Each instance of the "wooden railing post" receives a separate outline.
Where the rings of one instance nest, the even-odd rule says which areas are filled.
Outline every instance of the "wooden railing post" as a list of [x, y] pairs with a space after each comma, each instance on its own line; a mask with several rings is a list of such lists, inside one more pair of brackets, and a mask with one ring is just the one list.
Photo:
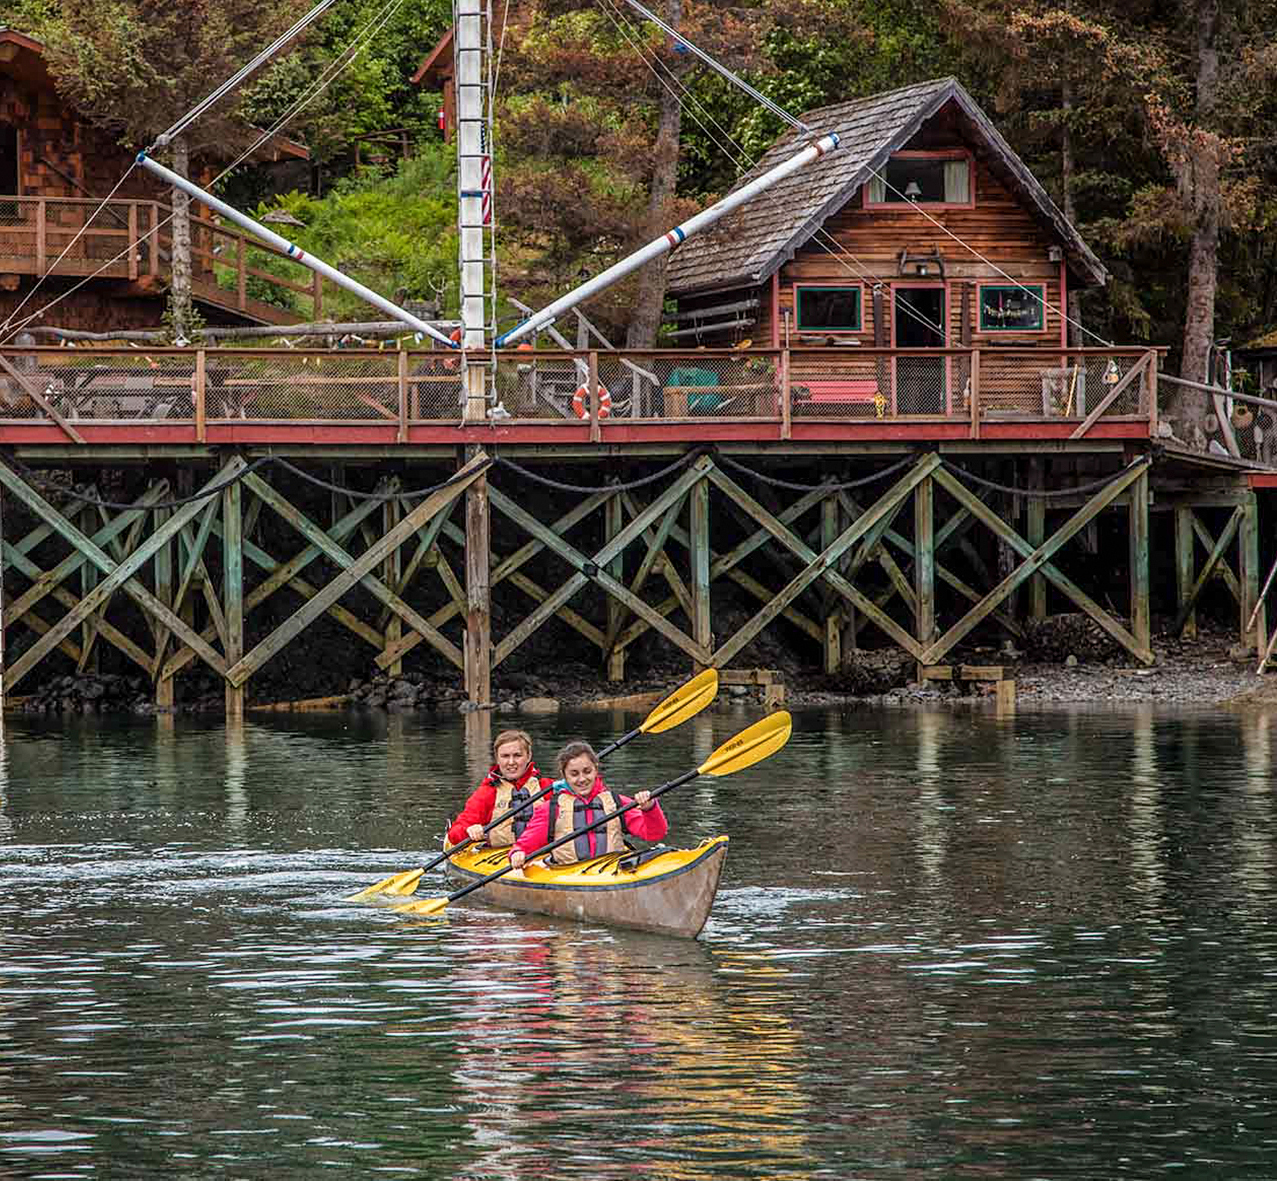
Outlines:
[[196, 436], [197, 442], [204, 443], [206, 438], [206, 350], [200, 347], [196, 352], [193, 385], [193, 394]]
[[398, 352], [398, 365], [397, 369], [398, 377], [398, 427], [397, 442], [402, 443], [408, 442], [408, 355], [407, 350], [401, 347]]
[[1149, 350], [1147, 357], [1148, 372], [1147, 378], [1149, 430], [1150, 439], [1157, 439], [1159, 416], [1158, 405], [1158, 355], [1156, 350]]
[[37, 274], [43, 276], [46, 271], [47, 237], [47, 223], [46, 219], [47, 203], [43, 198], [38, 201], [37, 215], [36, 238], [37, 266]]
[[786, 348], [780, 354], [779, 368], [781, 435], [781, 440], [790, 440], [792, 433], [792, 391], [790, 379], [790, 351]]
[[246, 260], [246, 238], [242, 234], [237, 237], [237, 306], [241, 311], [246, 310], [247, 302], [247, 296], [246, 285], [247, 281]]
[[317, 321], [322, 318], [323, 308], [323, 277], [317, 272], [313, 272], [312, 283], [312, 297], [313, 307], [312, 311], [313, 319]]
[[159, 262], [161, 233], [160, 232], [160, 206], [158, 202], [151, 201], [151, 228], [149, 255], [149, 273], [153, 276], [158, 276], [160, 272]]
[[139, 252], [138, 231], [138, 211], [136, 202], [129, 201], [128, 206], [128, 274], [130, 281], [136, 281], [138, 277], [138, 256]]
[[599, 417], [598, 358], [597, 350], [590, 350], [588, 357], [587, 384], [589, 399], [590, 442], [601, 442], [601, 433]]
[[975, 439], [980, 439], [980, 397], [979, 393], [980, 379], [980, 349], [972, 349], [971, 358], [970, 387], [970, 413], [971, 423], [970, 438]]

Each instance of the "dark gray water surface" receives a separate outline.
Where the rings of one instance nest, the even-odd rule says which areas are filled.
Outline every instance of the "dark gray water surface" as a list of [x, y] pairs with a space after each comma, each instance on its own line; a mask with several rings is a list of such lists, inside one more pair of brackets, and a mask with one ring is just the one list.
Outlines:
[[[717, 903], [699, 943], [498, 913], [466, 900], [431, 921], [341, 902], [345, 893], [430, 856], [445, 818], [465, 798], [484, 737], [476, 722], [334, 716], [250, 720], [239, 732], [200, 722], [7, 724], [0, 765], [0, 1177], [313, 1177], [324, 1174], [458, 1178], [1277, 1178], [1277, 914], [1272, 750], [1277, 720], [1229, 714], [872, 712], [798, 713], [789, 747], [734, 778], [702, 779], [666, 797], [677, 844], [725, 831], [733, 838]], [[668, 735], [643, 737], [612, 758], [609, 777], [620, 788], [650, 787], [691, 767], [757, 714], [739, 709], [707, 714]], [[539, 761], [576, 732], [602, 741], [638, 718], [594, 714], [537, 723]]]

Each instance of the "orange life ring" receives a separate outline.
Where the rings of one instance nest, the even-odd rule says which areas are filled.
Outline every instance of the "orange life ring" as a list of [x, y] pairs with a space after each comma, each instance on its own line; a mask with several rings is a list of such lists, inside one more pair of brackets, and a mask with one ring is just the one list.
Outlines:
[[[573, 394], [572, 405], [574, 411], [578, 418], [585, 419], [589, 417], [589, 391], [585, 385], [580, 385]], [[610, 417], [612, 403], [610, 393], [601, 383], [598, 387], [599, 407], [599, 419]]]

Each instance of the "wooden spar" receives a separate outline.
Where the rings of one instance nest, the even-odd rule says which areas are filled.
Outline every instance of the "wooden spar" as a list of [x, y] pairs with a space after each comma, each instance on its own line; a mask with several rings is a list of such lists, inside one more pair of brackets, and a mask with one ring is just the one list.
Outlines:
[[915, 616], [915, 633], [920, 646], [926, 646], [934, 640], [935, 626], [934, 482], [928, 478], [920, 482], [914, 492], [914, 527], [915, 549], [914, 576], [917, 605]]
[[1219, 564], [1236, 534], [1244, 516], [1243, 506], [1237, 506], [1233, 511], [1218, 538], [1210, 549], [1208, 558], [1181, 604], [1172, 630], [1176, 634], [1180, 633], [1201, 592]]
[[710, 543], [709, 484], [703, 478], [693, 485], [689, 493], [689, 525], [691, 572], [691, 587], [693, 611], [691, 622], [693, 639], [704, 651], [712, 651], [714, 642], [712, 631], [710, 592]]
[[20, 372], [4, 357], [0, 355], [0, 366], [11, 378], [15, 380], [32, 399], [61, 429], [76, 444], [85, 445], [85, 440], [76, 430], [53, 406], [45, 397], [42, 391], [25, 375]]
[[1131, 632], [1140, 648], [1151, 652], [1151, 618], [1149, 572], [1149, 472], [1147, 466], [1131, 485], [1128, 501], [1128, 538]]
[[[216, 672], [225, 673], [225, 661], [165, 605], [132, 576], [160, 547], [178, 533], [183, 525], [200, 511], [204, 500], [197, 500], [178, 509], [161, 528], [139, 546], [122, 562], [116, 562], [53, 507], [36, 494], [5, 464], [0, 464], [0, 482], [37, 514], [50, 522], [65, 539], [84, 553], [107, 577], [56, 625], [21, 656], [10, 671], [8, 684], [12, 688], [61, 639], [119, 587], [123, 588], [143, 610], [181, 636]], [[214, 485], [244, 469], [244, 462], [235, 456], [210, 483]]]
[[530, 615], [498, 644], [494, 650], [493, 665], [498, 665], [589, 581], [594, 578], [606, 593], [616, 597], [694, 660], [705, 664], [709, 662], [710, 651], [669, 623], [666, 619], [610, 576], [603, 567], [615, 554], [627, 546], [676, 499], [682, 497], [702, 476], [711, 465], [703, 458], [682, 475], [637, 518], [632, 521], [591, 558], [586, 558], [581, 552], [541, 524], [496, 489], [491, 489], [492, 506], [515, 522], [574, 567], [576, 572]]
[[425, 498], [389, 532], [356, 559], [265, 482], [251, 473], [245, 478], [249, 488], [341, 568], [341, 573], [226, 672], [228, 681], [238, 686], [287, 644], [352, 586], [362, 583], [459, 669], [463, 665], [462, 652], [370, 572], [392, 548], [399, 545], [437, 512], [454, 502], [483, 472], [490, 462], [481, 452], [461, 469], [456, 480]]
[[[237, 481], [222, 491], [222, 526], [224, 585], [223, 589], [224, 645], [228, 667], [236, 667], [243, 657], [244, 641], [244, 614], [242, 487]], [[239, 719], [243, 717], [245, 692], [241, 682], [235, 682], [226, 674], [225, 688], [225, 710], [228, 719]]]
[[[1242, 591], [1237, 579], [1227, 562], [1219, 562], [1217, 568], [1227, 588], [1236, 602], [1241, 603]], [[1214, 546], [1214, 539], [1195, 511], [1190, 517], [1191, 523], [1194, 533], [1207, 553], [1211, 552]]]
[[[1259, 586], [1259, 524], [1257, 500], [1253, 491], [1248, 494], [1242, 507], [1243, 513], [1239, 534], [1238, 579], [1242, 592], [1239, 599], [1241, 646], [1248, 653], [1256, 648], [1261, 651], [1265, 649], [1264, 621], [1260, 609]], [[1252, 616], [1259, 616], [1258, 629], [1252, 620]]]
[[[1041, 492], [1045, 489], [1043, 459], [1032, 456], [1029, 460], [1029, 482], [1031, 493], [1026, 499], [1026, 533], [1028, 542], [1036, 548], [1045, 540], [1046, 515], [1046, 502], [1044, 496], [1031, 494]], [[1046, 580], [1041, 574], [1034, 574], [1029, 581], [1028, 614], [1031, 619], [1039, 621], [1046, 619]]]
[[1131, 467], [1099, 491], [1040, 547], [1033, 547], [943, 468], [935, 472], [937, 482], [1025, 560], [1009, 574], [957, 623], [926, 649], [920, 660], [925, 664], [938, 664], [945, 654], [1033, 572], [1040, 570], [1102, 628], [1144, 664], [1151, 664], [1154, 658], [1150, 648], [1140, 646], [1134, 637], [1050, 562], [1050, 558], [1105, 507], [1112, 502], [1147, 469], [1149, 460]]
[[[165, 543], [157, 550], [153, 560], [155, 592], [157, 599], [171, 609], [175, 607], [173, 577], [173, 543]], [[158, 679], [154, 676], [158, 671], [162, 650], [166, 646], [169, 634], [167, 628], [162, 626], [156, 629], [155, 640], [155, 657], [150, 668], [154, 682], [155, 702], [157, 709], [167, 712], [174, 708], [173, 679]], [[172, 510], [160, 508], [154, 511], [155, 528], [161, 528]]]
[[[616, 650], [613, 646], [623, 620], [625, 608], [616, 598], [608, 595], [606, 634], [608, 642], [603, 652], [607, 677], [610, 682], [624, 681], [625, 649]], [[605, 520], [604, 525], [605, 539], [610, 542], [619, 534], [624, 524], [623, 506], [618, 492], [607, 500], [604, 507]], [[624, 578], [624, 553], [622, 549], [607, 565], [607, 573], [620, 583]], [[629, 591], [637, 596], [638, 591], [632, 584]], [[645, 561], [651, 556], [652, 550], [650, 546]], [[669, 517], [668, 511], [663, 521]]]
[[[826, 591], [822, 598], [824, 621], [824, 641], [823, 646], [824, 670], [827, 675], [834, 675], [840, 670], [842, 661], [841, 643], [842, 625], [842, 609], [840, 603], [836, 604], [832, 592]], [[822, 551], [829, 548], [834, 542], [841, 531], [840, 526], [842, 507], [835, 492], [825, 496], [821, 503], [820, 546]]]
[[1182, 618], [1183, 622], [1178, 630], [1179, 634], [1191, 639], [1197, 639], [1197, 624], [1195, 607], [1192, 601], [1195, 544], [1192, 523], [1193, 511], [1188, 505], [1176, 505], [1174, 509], [1175, 529], [1175, 546], [1177, 605], [1177, 619]]
[[919, 460], [908, 474], [896, 481], [870, 509], [846, 529], [834, 543], [819, 555], [717, 468], [710, 468], [710, 477], [719, 488], [733, 499], [807, 565], [758, 615], [714, 653], [715, 666], [721, 667], [818, 577], [824, 577], [837, 592], [847, 599], [916, 659], [921, 649], [915, 640], [833, 567], [843, 552], [864, 538], [863, 551], [866, 557], [919, 482], [934, 472], [941, 463], [939, 455], [931, 454]]
[[[489, 491], [486, 479], [481, 475], [467, 489], [465, 497], [465, 594], [466, 612], [464, 636], [464, 673], [466, 689], [470, 702], [484, 706], [491, 702], [491, 677], [494, 660], [491, 625], [490, 554], [490, 514]], [[449, 568], [440, 562], [441, 573]]]

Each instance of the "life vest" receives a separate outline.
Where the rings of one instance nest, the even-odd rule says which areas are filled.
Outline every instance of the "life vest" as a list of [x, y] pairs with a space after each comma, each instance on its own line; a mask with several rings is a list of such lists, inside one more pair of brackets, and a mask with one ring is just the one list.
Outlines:
[[[549, 801], [548, 833], [547, 842], [560, 840], [615, 812], [622, 806], [619, 797], [605, 788], [588, 802], [583, 801], [564, 784], [562, 788], [556, 788]], [[625, 851], [624, 832], [621, 818], [614, 818], [600, 829], [579, 834], [548, 854], [547, 859], [551, 864], [564, 865], [612, 852]], [[592, 834], [596, 840], [593, 852], [590, 844]]]
[[535, 765], [530, 764], [516, 785], [503, 779], [496, 767], [491, 770], [485, 781], [495, 787], [495, 797], [491, 816], [495, 818], [520, 805], [526, 805], [513, 815], [489, 831], [484, 839], [490, 847], [504, 847], [513, 845], [532, 818], [533, 808], [527, 801], [543, 786]]

